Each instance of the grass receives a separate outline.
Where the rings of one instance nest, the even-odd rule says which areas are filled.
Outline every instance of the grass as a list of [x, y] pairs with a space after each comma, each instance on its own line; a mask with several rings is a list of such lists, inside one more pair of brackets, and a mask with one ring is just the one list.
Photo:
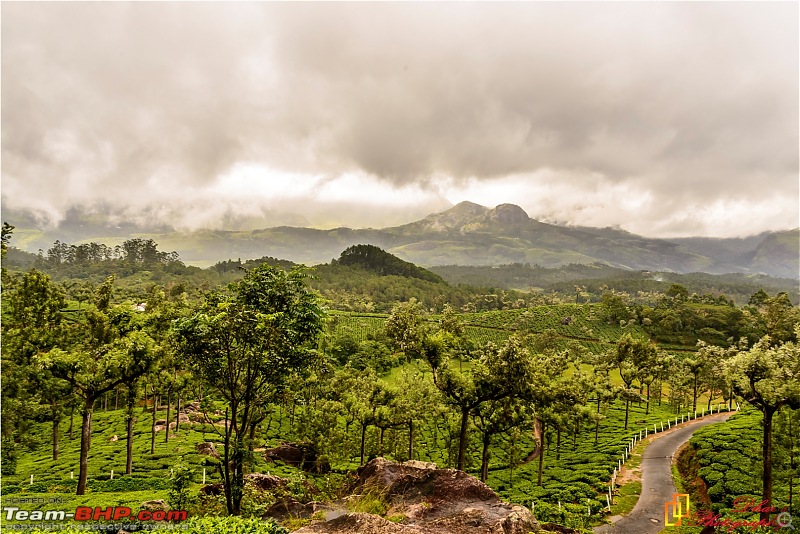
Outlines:
[[627, 515], [632, 511], [636, 504], [641, 493], [642, 485], [641, 481], [631, 481], [619, 487], [619, 490], [612, 504], [611, 511], [611, 515]]

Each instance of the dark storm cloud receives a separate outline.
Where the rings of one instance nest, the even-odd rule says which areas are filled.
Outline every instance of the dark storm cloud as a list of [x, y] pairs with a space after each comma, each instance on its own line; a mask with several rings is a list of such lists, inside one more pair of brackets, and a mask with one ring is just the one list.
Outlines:
[[[721, 201], [766, 201], [777, 192], [794, 203], [775, 207], [784, 217], [797, 219], [798, 173], [798, 7], [796, 3], [279, 3], [3, 3], [2, 8], [3, 202], [59, 213], [75, 202], [107, 201], [124, 208], [166, 203], [165, 217], [184, 206], [215, 200], [203, 192], [239, 163], [258, 164], [273, 170], [329, 177], [355, 170], [396, 185], [421, 184], [436, 202], [441, 176], [450, 177], [452, 188], [471, 180], [496, 180], [512, 175], [535, 181], [543, 168], [573, 189], [577, 204], [592, 204], [592, 188], [625, 184], [653, 197], [645, 215], [660, 218], [681, 208]], [[622, 223], [609, 214], [608, 224]]]

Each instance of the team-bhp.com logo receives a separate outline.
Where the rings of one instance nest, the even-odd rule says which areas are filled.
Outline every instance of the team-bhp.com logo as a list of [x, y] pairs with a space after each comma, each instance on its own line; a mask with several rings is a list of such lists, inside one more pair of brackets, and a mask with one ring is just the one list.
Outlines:
[[676, 494], [678, 493], [672, 495], [674, 500], [670, 502], [666, 502], [664, 506], [665, 510], [665, 526], [681, 526], [683, 519], [690, 516], [690, 502], [688, 494]]
[[125, 519], [144, 521], [182, 521], [187, 519], [187, 512], [183, 510], [140, 510], [135, 513], [130, 507], [92, 507], [78, 506], [73, 513], [60, 510], [50, 510], [46, 511], [36, 510], [22, 510], [17, 507], [9, 506], [3, 508], [5, 519], [9, 521], [63, 521], [69, 519], [77, 521], [119, 521]]

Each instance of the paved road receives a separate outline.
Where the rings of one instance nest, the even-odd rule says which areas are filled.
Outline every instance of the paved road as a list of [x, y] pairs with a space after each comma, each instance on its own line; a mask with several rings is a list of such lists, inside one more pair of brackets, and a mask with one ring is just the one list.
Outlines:
[[636, 534], [658, 534], [664, 527], [664, 503], [673, 500], [673, 495], [676, 491], [671, 472], [671, 461], [678, 448], [691, 438], [694, 431], [701, 427], [726, 420], [732, 414], [725, 413], [711, 416], [694, 421], [681, 428], [657, 438], [647, 446], [644, 452], [641, 465], [642, 479], [642, 491], [635, 507], [631, 513], [614, 523], [593, 528], [595, 533]]

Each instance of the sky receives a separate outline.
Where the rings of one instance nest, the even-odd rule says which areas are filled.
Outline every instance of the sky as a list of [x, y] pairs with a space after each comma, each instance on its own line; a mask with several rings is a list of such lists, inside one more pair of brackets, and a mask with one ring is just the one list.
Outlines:
[[45, 224], [56, 225], [71, 208], [102, 210], [124, 220], [171, 225], [178, 229], [264, 227], [286, 224], [322, 227], [382, 227], [407, 223], [466, 200], [489, 206], [516, 203], [535, 219], [562, 224], [620, 228], [651, 237], [705, 236], [732, 237], [797, 227], [800, 220], [798, 2], [650, 2], [374, 3], [2, 2], [2, 208], [31, 210]]

